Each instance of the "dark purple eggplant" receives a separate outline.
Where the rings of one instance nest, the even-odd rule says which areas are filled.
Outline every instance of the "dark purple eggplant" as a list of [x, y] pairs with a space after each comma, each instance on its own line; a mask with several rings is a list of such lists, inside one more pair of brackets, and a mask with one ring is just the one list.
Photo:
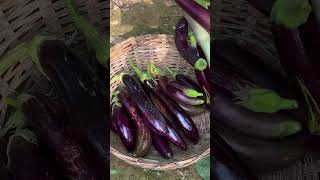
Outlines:
[[122, 74], [121, 79], [122, 83], [126, 86], [131, 98], [135, 103], [140, 113], [142, 113], [146, 118], [145, 124], [149, 127], [151, 131], [153, 131], [158, 134], [163, 136], [167, 136], [168, 130], [166, 122], [164, 118], [159, 111], [153, 104], [141, 85], [141, 84], [128, 74]]
[[184, 93], [173, 87], [167, 86], [167, 91], [168, 93], [171, 97], [173, 99], [176, 101], [190, 105], [199, 105], [204, 104], [205, 101], [203, 99], [199, 98], [194, 98], [186, 96]]
[[175, 0], [178, 5], [188, 14], [196, 21], [201, 25], [209, 32], [210, 32], [210, 10], [207, 10], [203, 8], [195, 2], [192, 0]]
[[21, 136], [11, 136], [11, 142], [8, 146], [8, 156], [9, 160], [8, 166], [9, 164], [9, 169], [12, 173], [12, 179], [17, 180], [24, 180], [28, 179], [39, 180], [52, 180], [59, 179], [53, 169], [50, 165], [50, 161], [46, 157], [46, 155], [42, 153], [37, 145], [30, 142]]
[[211, 113], [213, 113], [217, 121], [220, 121], [229, 126], [243, 133], [257, 137], [268, 139], [279, 139], [291, 135], [295, 134], [300, 131], [302, 127], [300, 123], [292, 118], [283, 114], [277, 113], [260, 113], [254, 112], [234, 103], [231, 98], [227, 97], [220, 92], [215, 90], [213, 101], [211, 108]]
[[183, 18], [178, 21], [178, 22], [175, 29], [175, 42], [177, 49], [180, 54], [190, 65], [194, 66], [196, 62], [199, 58], [205, 58], [204, 54], [203, 53], [196, 40], [192, 40], [195, 38], [192, 38], [193, 37], [195, 36], [191, 36], [191, 38], [189, 33], [193, 33], [188, 31], [188, 23], [186, 19], [184, 18]]
[[208, 73], [209, 75], [209, 70], [207, 65], [207, 61], [205, 59], [199, 58], [201, 59], [198, 59], [194, 67], [195, 68], [195, 72], [197, 80], [199, 84], [202, 88], [206, 95], [206, 100], [207, 104], [210, 104], [210, 95], [212, 94], [209, 81], [207, 79]]
[[155, 133], [151, 132], [152, 142], [153, 145], [157, 151], [158, 151], [161, 156], [167, 159], [171, 159], [173, 156], [173, 154], [169, 144], [166, 138]]
[[320, 47], [320, 26], [318, 26], [316, 20], [315, 13], [311, 13], [309, 16], [308, 21], [304, 24], [299, 27], [299, 33], [305, 49], [310, 61], [310, 64], [315, 67], [319, 67], [320, 65], [320, 59], [319, 61], [320, 56], [320, 52], [318, 47]]
[[105, 107], [108, 102], [105, 101], [106, 98], [101, 96], [101, 93], [93, 93], [87, 91], [87, 88], [83, 82], [81, 82], [79, 72], [73, 66], [74, 62], [70, 64], [67, 54], [69, 50], [62, 41], [59, 41], [52, 40], [43, 42], [38, 51], [40, 65], [44, 71], [56, 88], [58, 94], [66, 110], [71, 129], [71, 131], [75, 134], [75, 138], [83, 145], [86, 154], [94, 163], [95, 167], [94, 169], [100, 172], [104, 178], [109, 175], [106, 170], [109, 170], [109, 147], [108, 128], [111, 123], [107, 121], [110, 117], [107, 108]]
[[291, 165], [303, 158], [306, 152], [305, 143], [304, 144], [305, 138], [303, 135], [297, 135], [288, 137], [284, 139], [274, 141], [257, 139], [256, 138], [247, 136], [241, 133], [236, 130], [226, 126], [218, 121], [214, 121], [214, 129], [228, 144], [237, 154], [238, 156], [252, 171], [260, 173], [265, 173], [275, 171]]
[[213, 177], [214, 180], [257, 180], [257, 178], [240, 159], [238, 156], [232, 149], [217, 132], [213, 129], [211, 129], [211, 144], [214, 148], [214, 152], [211, 156], [211, 173]]
[[[180, 82], [176, 81], [169, 81], [167, 84], [167, 86], [174, 88], [180, 91], [185, 95], [189, 97], [200, 97], [204, 95], [204, 94], [195, 90], [190, 88], [184, 84]], [[161, 86], [160, 83], [159, 86]], [[163, 90], [162, 88], [161, 90]]]
[[247, 0], [249, 3], [259, 11], [265, 15], [265, 16], [269, 17], [270, 14], [275, 0]]
[[134, 156], [139, 157], [145, 156], [149, 149], [151, 145], [151, 137], [150, 130], [145, 126], [143, 122], [147, 120], [142, 119], [143, 117], [139, 114], [138, 110], [132, 101], [122, 92], [120, 92], [118, 96], [123, 105], [126, 109], [129, 115], [134, 122], [137, 130], [136, 137], [136, 141], [135, 148], [133, 154]]
[[115, 114], [112, 113], [111, 122], [111, 130], [115, 133], [117, 134], [118, 132], [118, 128]]
[[162, 101], [162, 100], [152, 93], [150, 95], [152, 101], [155, 105], [166, 118], [169, 132], [167, 136], [168, 140], [170, 141], [181, 149], [183, 150], [187, 150], [187, 146], [186, 144], [179, 134], [177, 130], [177, 126], [173, 124], [173, 119], [169, 112], [170, 110], [166, 108], [166, 107]]
[[206, 111], [208, 111], [208, 108], [206, 104], [199, 105], [195, 106], [189, 105], [183, 103], [179, 103], [179, 105], [187, 114], [191, 116], [195, 116], [205, 112]]
[[119, 102], [113, 104], [112, 112], [114, 115], [116, 119], [116, 121], [115, 119], [118, 129], [118, 133], [123, 144], [128, 151], [131, 152], [134, 150], [135, 146], [135, 137], [136, 137], [133, 131], [132, 132], [133, 127], [131, 125], [130, 121], [129, 116], [127, 113], [127, 112], [123, 106]]
[[63, 171], [66, 177], [73, 179], [93, 180], [98, 179], [97, 174], [95, 174], [90, 163], [85, 155], [81, 145], [74, 139], [72, 134], [68, 132], [69, 128], [64, 125], [66, 123], [66, 119], [58, 119], [56, 114], [50, 110], [55, 108], [50, 103], [44, 96], [38, 96], [34, 98], [29, 100], [23, 105], [23, 109], [31, 125], [36, 132], [41, 142], [47, 145], [55, 159]]

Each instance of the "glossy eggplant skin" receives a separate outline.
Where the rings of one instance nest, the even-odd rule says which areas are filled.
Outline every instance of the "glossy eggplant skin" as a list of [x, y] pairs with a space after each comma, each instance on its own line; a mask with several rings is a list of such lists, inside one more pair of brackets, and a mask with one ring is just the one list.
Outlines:
[[204, 100], [200, 98], [197, 98], [189, 97], [183, 94], [184, 93], [175, 88], [170, 86], [167, 86], [167, 91], [169, 96], [170, 95], [172, 98], [173, 99], [179, 102], [184, 103], [190, 105], [199, 105], [204, 104]]
[[240, 159], [249, 167], [251, 171], [259, 173], [266, 173], [281, 169], [285, 167], [289, 166], [293, 164], [299, 160], [303, 159], [306, 152], [305, 143], [305, 136], [300, 134], [288, 137], [280, 140], [274, 141], [258, 139], [253, 137], [250, 137], [217, 121], [215, 121], [214, 128], [215, 131], [220, 134], [220, 135], [237, 154]]
[[86, 180], [94, 180], [98, 178], [91, 166], [80, 144], [76, 140], [72, 138], [72, 134], [68, 132], [68, 128], [64, 126], [66, 119], [58, 119], [56, 114], [52, 111], [53, 107], [46, 97], [42, 96], [36, 96], [36, 97], [27, 101], [23, 106], [24, 112], [27, 116], [30, 123], [33, 128], [43, 144], [46, 144], [50, 150], [51, 155], [55, 156], [55, 159], [63, 171], [66, 177], [73, 179]]
[[44, 158], [46, 157], [35, 144], [29, 142], [22, 137], [17, 136], [13, 138], [11, 146], [8, 150], [8, 154], [11, 162], [8, 168], [12, 173], [12, 177], [9, 179], [18, 180], [32, 179], [35, 180], [59, 180], [51, 166], [49, 164], [49, 159]]
[[195, 144], [198, 142], [199, 138], [199, 133], [196, 126], [192, 120], [186, 113], [182, 108], [166, 95], [166, 93], [162, 92], [155, 81], [153, 80], [146, 80], [145, 82], [144, 80], [145, 87], [149, 89], [150, 92], [154, 93], [154, 95], [158, 97], [170, 111], [169, 110], [170, 115], [174, 118], [174, 123], [177, 123], [179, 128], [183, 131], [184, 135]]
[[217, 132], [213, 129], [211, 129], [211, 143], [215, 150], [214, 154], [211, 157], [211, 164], [213, 168], [211, 168], [211, 174], [215, 180], [258, 180], [255, 176], [248, 168], [240, 159], [237, 155], [232, 149]]
[[175, 42], [177, 49], [180, 54], [190, 65], [194, 66], [196, 62], [199, 58], [205, 58], [203, 53], [201, 49], [198, 45], [195, 45], [195, 47], [193, 47], [189, 44], [188, 39], [188, 23], [186, 19], [185, 18], [181, 18], [178, 22], [175, 29]]
[[254, 112], [234, 103], [231, 98], [229, 98], [220, 92], [215, 90], [211, 112], [215, 115], [215, 119], [246, 134], [256, 137], [267, 139], [278, 139], [294, 134], [298, 133], [302, 128], [301, 124], [297, 121], [289, 117], [279, 113], [260, 113]]
[[153, 131], [158, 134], [163, 136], [167, 136], [168, 130], [166, 122], [164, 118], [159, 111], [153, 104], [144, 89], [139, 82], [137, 82], [134, 78], [127, 74], [123, 74], [122, 81], [125, 86], [126, 86], [130, 96], [135, 103], [140, 112], [145, 115], [147, 121], [143, 122], [151, 129], [149, 130]]
[[136, 137], [133, 131], [132, 132], [133, 127], [131, 125], [128, 113], [127, 112], [124, 107], [123, 107], [119, 105], [119, 106], [115, 104], [113, 108], [113, 112], [116, 119], [116, 123], [118, 128], [118, 133], [123, 144], [128, 151], [131, 152], [134, 150], [135, 146], [135, 137]]
[[152, 143], [155, 148], [159, 153], [161, 156], [167, 159], [171, 159], [173, 156], [173, 154], [169, 144], [165, 137], [164, 137], [152, 132], [151, 135], [152, 139]]
[[191, 88], [198, 91], [199, 92], [203, 92], [203, 91], [199, 85], [188, 77], [186, 75], [182, 74], [177, 74], [175, 78], [177, 81], [181, 82], [190, 88]]
[[173, 119], [168, 111], [169, 111], [164, 104], [161, 99], [160, 99], [155, 95], [151, 93], [150, 96], [152, 101], [155, 105], [166, 118], [169, 132], [167, 136], [168, 140], [170, 141], [178, 147], [183, 150], [187, 150], [187, 146], [185, 142], [178, 132], [177, 127], [173, 122]]
[[76, 70], [69, 61], [67, 54], [69, 50], [63, 42], [53, 40], [44, 42], [39, 49], [39, 63], [46, 74], [55, 86], [59, 96], [66, 110], [71, 129], [78, 141], [82, 144], [85, 149], [85, 152], [89, 159], [93, 161], [96, 166], [96, 169], [102, 177], [106, 177], [110, 175], [107, 173], [109, 162], [109, 146], [108, 129], [110, 122], [105, 121], [109, 119], [109, 113], [105, 107], [108, 102], [104, 102], [106, 98], [101, 96], [101, 93], [93, 93], [87, 91], [88, 88], [84, 86], [79, 77], [79, 71]]
[[118, 129], [117, 121], [115, 120], [117, 120], [115, 115], [116, 114], [112, 113], [111, 122], [111, 129], [113, 132], [117, 134], [119, 130]]
[[196, 106], [188, 105], [183, 103], [179, 103], [179, 106], [190, 116], [195, 116], [200, 114], [203, 113], [208, 110], [208, 108], [206, 104], [204, 104]]
[[147, 120], [143, 120], [143, 117], [139, 114], [138, 110], [133, 102], [127, 96], [124, 92], [120, 92], [118, 96], [123, 105], [128, 113], [130, 117], [134, 122], [137, 130], [136, 137], [136, 141], [135, 148], [133, 154], [133, 155], [137, 157], [143, 157], [148, 151], [151, 145], [152, 140], [151, 137], [150, 130], [145, 126], [143, 122]]

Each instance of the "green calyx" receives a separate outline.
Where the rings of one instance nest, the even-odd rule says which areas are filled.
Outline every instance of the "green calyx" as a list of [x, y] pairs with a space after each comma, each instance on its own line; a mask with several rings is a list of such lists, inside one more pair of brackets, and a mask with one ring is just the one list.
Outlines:
[[276, 134], [280, 137], [285, 137], [291, 135], [296, 134], [296, 133], [301, 131], [302, 127], [301, 123], [297, 121], [288, 121], [290, 122], [286, 122], [282, 123], [282, 125], [279, 129], [275, 129], [274, 132], [274, 134]]
[[298, 104], [297, 101], [280, 97], [277, 93], [273, 91], [268, 89], [258, 88], [249, 88], [247, 89], [246, 89], [235, 92], [236, 96], [236, 103], [253, 111], [257, 112], [270, 113], [274, 113], [280, 111], [278, 110], [287, 109], [294, 109], [298, 108]]
[[194, 0], [195, 2], [205, 9], [207, 9], [207, 11], [210, 5], [210, 1], [206, 0]]
[[138, 67], [133, 64], [132, 60], [130, 60], [129, 63], [135, 73], [142, 83], [143, 82], [146, 80], [152, 79], [151, 72], [149, 75], [148, 72], [144, 72], [138, 68]]
[[199, 71], [202, 71], [206, 69], [208, 65], [207, 61], [205, 59], [201, 58], [199, 58], [196, 62], [194, 66], [195, 69]]
[[200, 105], [204, 104], [205, 101], [203, 100], [197, 100], [196, 103], [196, 105]]
[[199, 97], [203, 96], [203, 93], [201, 93], [193, 89], [185, 89], [183, 92], [186, 96], [191, 97]]
[[122, 79], [124, 75], [128, 75], [128, 73], [121, 73], [119, 74], [118, 74], [111, 78], [110, 82], [110, 86], [112, 86], [115, 82], [119, 81], [122, 82]]
[[158, 76], [163, 75], [163, 73], [160, 67], [155, 66], [155, 64], [150, 61], [149, 61], [147, 65], [147, 75], [152, 77], [153, 76]]
[[197, 39], [195, 33], [191, 30], [189, 30], [188, 35], [188, 42], [191, 47], [196, 48], [197, 46]]
[[296, 28], [303, 24], [307, 22], [310, 13], [311, 13], [312, 9], [310, 4], [308, 0], [277, 0], [274, 4], [271, 13], [271, 21], [278, 25], [283, 25], [288, 28]]
[[176, 77], [177, 73], [167, 66], [165, 66], [165, 70], [169, 73], [172, 79], [176, 79]]

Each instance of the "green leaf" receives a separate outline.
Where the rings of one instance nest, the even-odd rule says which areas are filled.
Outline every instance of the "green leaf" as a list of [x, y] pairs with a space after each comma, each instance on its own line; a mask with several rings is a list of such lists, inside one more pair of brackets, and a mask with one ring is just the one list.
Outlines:
[[298, 108], [298, 104], [297, 101], [290, 99], [283, 98], [273, 91], [268, 89], [258, 88], [245, 88], [234, 92], [236, 95], [236, 103], [246, 108], [256, 112], [270, 113], [274, 113], [280, 111], [278, 110], [287, 109], [294, 109]]
[[3, 127], [2, 134], [4, 135], [11, 130], [16, 129], [21, 129], [25, 127], [26, 125], [26, 119], [24, 114], [21, 109], [18, 109], [11, 115], [5, 124], [4, 129]]
[[199, 175], [205, 180], [209, 180], [210, 178], [210, 159], [208, 156], [208, 158], [201, 160], [196, 163], [196, 169]]
[[278, 25], [283, 25], [287, 27], [288, 28], [296, 28], [301, 25], [307, 22], [309, 15], [310, 14], [312, 10], [311, 6], [308, 1], [309, 0], [277, 0], [274, 4], [271, 13], [271, 21]]

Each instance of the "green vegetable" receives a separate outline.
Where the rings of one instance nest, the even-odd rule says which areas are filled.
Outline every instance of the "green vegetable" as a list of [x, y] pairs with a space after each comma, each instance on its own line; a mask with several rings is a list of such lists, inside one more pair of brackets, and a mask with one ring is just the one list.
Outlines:
[[109, 36], [106, 36], [106, 38], [103, 38], [93, 26], [86, 19], [81, 16], [75, 7], [74, 0], [66, 0], [66, 4], [70, 14], [74, 22], [77, 27], [83, 34], [85, 36], [88, 43], [90, 47], [91, 47], [95, 50], [97, 59], [100, 63], [101, 64], [108, 69], [109, 69], [108, 65], [109, 57]]
[[236, 100], [238, 100], [236, 103], [256, 112], [273, 113], [280, 111], [278, 110], [287, 109], [294, 109], [298, 108], [298, 104], [297, 101], [280, 97], [275, 91], [267, 89], [259, 88], [249, 88], [238, 91], [236, 91], [235, 94], [237, 96]]
[[308, 1], [309, 0], [277, 0], [274, 4], [271, 13], [271, 21], [278, 25], [283, 25], [286, 27], [291, 29], [296, 28], [301, 25], [307, 22], [309, 15], [310, 14], [312, 10], [311, 6]]
[[205, 180], [209, 180], [210, 178], [210, 159], [208, 156], [208, 158], [201, 160], [196, 163], [196, 169], [199, 175]]

